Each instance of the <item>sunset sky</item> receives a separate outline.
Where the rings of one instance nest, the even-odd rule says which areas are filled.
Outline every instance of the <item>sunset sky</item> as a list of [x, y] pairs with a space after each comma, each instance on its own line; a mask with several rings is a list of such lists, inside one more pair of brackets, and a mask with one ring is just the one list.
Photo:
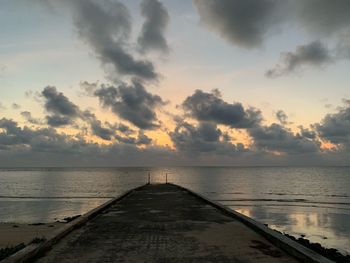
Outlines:
[[0, 43], [0, 166], [99, 166], [192, 165], [348, 165], [350, 158], [350, 1], [344, 0], [192, 0], [173, 1], [169, 0], [96, 1], [90, 0], [1, 0], [0, 5], [1, 38]]

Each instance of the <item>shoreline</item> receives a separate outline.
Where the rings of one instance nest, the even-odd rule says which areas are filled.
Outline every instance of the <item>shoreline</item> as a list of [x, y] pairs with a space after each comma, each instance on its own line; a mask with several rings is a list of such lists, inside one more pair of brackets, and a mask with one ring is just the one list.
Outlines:
[[275, 231], [302, 245], [314, 251], [323, 256], [336, 262], [350, 262], [350, 254], [345, 254], [341, 253], [338, 249], [332, 248], [328, 248], [323, 246], [319, 243], [315, 243], [310, 241], [309, 239], [301, 237], [297, 238], [295, 236], [282, 232], [275, 230], [273, 231]]
[[13, 247], [22, 243], [27, 246], [33, 239], [38, 238], [45, 238], [54, 231], [64, 226], [67, 222], [53, 222], [51, 223], [36, 223], [32, 224], [18, 223], [0, 223], [0, 249], [8, 247]]

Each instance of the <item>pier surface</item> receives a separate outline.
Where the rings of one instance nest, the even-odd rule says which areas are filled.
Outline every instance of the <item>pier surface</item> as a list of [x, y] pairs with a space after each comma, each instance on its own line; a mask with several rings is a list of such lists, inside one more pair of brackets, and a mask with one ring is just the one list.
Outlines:
[[35, 262], [173, 262], [297, 262], [294, 258], [284, 252], [242, 223], [186, 191], [174, 185], [162, 184], [160, 185], [148, 185], [138, 189], [105, 210], [99, 215], [80, 228], [73, 231], [63, 238], [40, 258]]

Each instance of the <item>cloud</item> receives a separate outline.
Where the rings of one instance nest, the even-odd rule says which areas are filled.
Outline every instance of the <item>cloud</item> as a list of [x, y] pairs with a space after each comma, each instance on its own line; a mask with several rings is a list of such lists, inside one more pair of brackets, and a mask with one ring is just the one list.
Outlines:
[[186, 122], [178, 122], [173, 132], [170, 132], [169, 135], [172, 140], [178, 151], [182, 151], [191, 153], [196, 152], [200, 153], [203, 152], [211, 152], [214, 154], [226, 154], [231, 155], [239, 151], [245, 150], [243, 144], [232, 144], [229, 140], [229, 135], [225, 134], [212, 123], [200, 122], [197, 127], [193, 125]]
[[306, 30], [318, 35], [322, 35], [326, 37], [335, 34], [339, 34], [340, 32], [347, 31], [350, 27], [350, 19], [349, 15], [350, 9], [350, 2], [346, 0], [336, 0], [332, 1], [324, 0], [299, 0], [292, 2], [296, 7], [291, 11], [295, 12], [295, 16], [296, 22], [302, 25]]
[[[124, 124], [112, 124], [108, 122], [103, 123], [97, 118], [95, 114], [88, 110], [82, 111], [78, 106], [73, 103], [62, 93], [57, 91], [56, 87], [47, 87], [42, 91], [42, 95], [46, 99], [45, 104], [45, 110], [52, 114], [45, 117], [48, 125], [52, 127], [58, 127], [70, 125], [76, 125], [73, 120], [79, 120], [83, 123], [87, 124], [90, 129], [91, 134], [107, 141], [117, 141], [124, 143], [138, 145], [149, 145], [152, 140], [143, 133], [140, 129], [137, 137], [129, 137], [136, 132]], [[122, 115], [138, 121], [149, 128], [153, 125], [152, 121], [156, 120], [156, 114], [153, 116], [155, 119], [150, 118], [152, 112], [154, 115], [153, 108], [163, 103], [159, 96], [154, 96], [147, 92], [141, 84], [134, 83], [135, 86], [130, 87], [126, 85], [115, 88], [113, 86], [106, 88], [103, 84], [99, 90], [96, 84], [94, 91], [99, 98], [102, 104], [107, 107], [113, 107], [113, 110], [120, 110]], [[33, 124], [41, 124], [39, 120], [32, 118], [30, 112], [21, 112], [22, 116], [29, 122]], [[110, 92], [117, 92], [114, 97], [109, 97]], [[146, 124], [144, 117], [149, 117], [148, 122]], [[86, 128], [85, 126], [80, 128]], [[148, 113], [144, 111], [149, 111]]]
[[63, 134], [58, 134], [55, 129], [49, 128], [36, 129], [32, 129], [26, 126], [22, 128], [18, 126], [18, 123], [14, 121], [9, 119], [4, 118], [0, 120], [0, 126], [3, 130], [0, 134], [0, 149], [4, 149], [16, 151], [22, 151], [51, 152], [59, 152], [63, 153], [67, 152], [72, 153], [80, 151], [80, 147], [84, 146], [83, 140], [77, 136], [71, 136]]
[[147, 145], [151, 144], [152, 140], [151, 138], [144, 134], [144, 132], [140, 130], [138, 134], [138, 139], [137, 137], [136, 144], [139, 145]]
[[319, 136], [324, 140], [328, 141], [332, 143], [340, 146], [346, 149], [350, 149], [350, 101], [345, 99], [345, 105], [339, 108], [337, 112], [332, 114], [328, 114], [324, 117], [320, 123], [315, 124], [316, 129]]
[[[220, 93], [216, 90], [212, 93], [206, 93], [200, 90], [196, 90], [194, 94], [186, 98], [182, 105], [186, 114], [200, 122], [199, 126], [197, 127], [187, 123], [178, 118], [178, 124], [174, 132], [169, 134], [177, 148], [182, 149], [190, 148], [203, 150], [208, 149], [216, 149], [217, 146], [221, 149], [227, 149], [227, 145], [234, 148], [230, 143], [225, 143], [225, 147], [222, 147], [222, 141], [218, 141], [221, 135], [221, 131], [216, 128], [216, 124], [221, 124], [232, 128], [245, 129], [252, 139], [254, 148], [258, 152], [290, 154], [318, 153], [320, 144], [316, 139], [314, 134], [309, 130], [301, 127], [300, 132], [295, 134], [290, 129], [283, 126], [288, 124], [288, 116], [282, 111], [278, 111], [276, 115], [281, 124], [274, 123], [265, 127], [262, 123], [262, 119], [261, 112], [256, 109], [247, 109], [246, 111], [240, 103], [229, 104], [220, 98]], [[244, 149], [243, 145], [237, 146], [240, 150]], [[211, 139], [215, 143], [209, 143]]]
[[109, 127], [103, 127], [101, 121], [96, 118], [95, 114], [94, 114], [89, 111], [85, 111], [83, 114], [84, 118], [87, 120], [90, 125], [91, 130], [92, 134], [104, 140], [105, 140], [109, 141], [113, 139], [115, 134], [115, 130], [113, 128]]
[[47, 121], [49, 125], [55, 127], [64, 126], [72, 123], [75, 118], [79, 117], [80, 113], [79, 107], [73, 103], [62, 93], [57, 91], [56, 87], [51, 86], [47, 86], [41, 93], [45, 100], [44, 106], [46, 111], [52, 115], [46, 116]]
[[288, 117], [284, 111], [280, 110], [279, 109], [276, 113], [276, 117], [281, 124], [284, 125], [288, 124], [289, 123], [288, 121]]
[[194, 94], [186, 98], [182, 105], [187, 115], [199, 121], [210, 121], [215, 123], [220, 124], [228, 125], [233, 128], [247, 128], [253, 126], [257, 124], [261, 121], [261, 114], [259, 110], [252, 108], [244, 109], [241, 103], [228, 103], [221, 99], [219, 91], [215, 90], [214, 92], [210, 93], [204, 92], [200, 90], [196, 90]]
[[113, 113], [135, 125], [137, 127], [141, 129], [153, 129], [159, 127], [159, 122], [155, 110], [160, 106], [164, 105], [165, 103], [159, 96], [149, 93], [141, 83], [135, 81], [130, 85], [123, 83], [116, 87], [114, 86], [107, 86], [103, 85], [93, 93], [98, 97], [103, 107], [111, 109]]
[[42, 125], [43, 123], [40, 119], [34, 118], [31, 113], [32, 112], [27, 111], [23, 111], [22, 113], [21, 111], [21, 116], [28, 122], [32, 124], [38, 125]]
[[260, 46], [263, 42], [266, 36], [271, 30], [274, 27], [279, 24], [279, 12], [275, 11], [279, 8], [280, 1], [262, 0], [247, 0], [243, 1], [239, 0], [194, 0], [193, 2], [197, 9], [202, 23], [208, 28], [219, 35], [231, 44], [246, 48], [252, 48]]
[[74, 17], [75, 25], [81, 38], [85, 41], [92, 47], [96, 54], [103, 64], [112, 65], [119, 75], [124, 76], [138, 77], [143, 79], [152, 80], [157, 79], [158, 75], [155, 71], [153, 64], [148, 60], [138, 59], [134, 58], [128, 51], [128, 41], [131, 30], [131, 18], [128, 10], [124, 4], [118, 1], [100, 1], [100, 2], [88, 0], [78, 0], [74, 1], [67, 1], [72, 7], [74, 11]]
[[281, 54], [280, 63], [276, 64], [273, 68], [268, 70], [265, 74], [268, 77], [278, 77], [292, 73], [296, 72], [306, 66], [321, 67], [329, 64], [333, 61], [333, 57], [332, 53], [322, 42], [318, 41], [314, 41], [306, 45], [302, 45], [298, 46], [294, 52], [286, 52]]
[[268, 126], [264, 126], [260, 125], [253, 128], [247, 130], [249, 134], [253, 139], [253, 143], [257, 150], [268, 152], [274, 152], [286, 154], [318, 153], [319, 150], [320, 143], [309, 136], [305, 136], [305, 132], [295, 134], [289, 129], [284, 126], [279, 124], [274, 123]]
[[305, 138], [313, 140], [317, 138], [317, 135], [315, 131], [313, 130], [311, 130], [300, 125], [299, 127], [298, 125], [299, 131], [300, 129], [299, 133], [301, 137], [305, 137]]
[[[120, 143], [116, 142], [108, 145], [98, 144], [86, 141], [80, 134], [70, 135], [59, 133], [53, 128], [42, 128], [38, 129], [30, 128], [26, 126], [22, 127], [18, 126], [18, 123], [10, 119], [2, 118], [0, 121], [0, 166], [23, 166], [27, 167], [34, 166], [100, 166], [127, 165], [146, 165], [150, 163], [172, 163], [176, 162], [174, 154], [169, 148], [149, 146], [150, 139], [140, 131], [133, 144]], [[147, 148], [143, 149], [136, 147], [136, 144], [141, 145], [149, 144]]]
[[52, 116], [46, 116], [47, 124], [50, 126], [55, 127], [59, 127], [68, 125], [72, 124], [72, 119], [66, 116], [54, 115], [50, 115]]
[[166, 39], [164, 36], [165, 31], [169, 23], [169, 15], [167, 11], [161, 2], [157, 0], [143, 0], [141, 3], [141, 14], [146, 19], [142, 27], [140, 36], [138, 38], [138, 43], [141, 49], [141, 51], [145, 52], [155, 50], [161, 51], [166, 53], [170, 50]]
[[304, 30], [308, 33], [319, 38], [328, 37], [332, 35], [339, 35], [350, 30], [350, 20], [349, 16], [350, 8], [350, 3], [346, 0], [337, 0], [333, 1], [323, 0], [288, 0], [284, 1], [274, 0], [249, 0], [245, 1], [237, 0], [222, 0], [218, 1], [212, 0], [193, 0], [194, 4], [197, 8], [202, 23], [211, 30], [217, 33], [232, 44], [245, 47], [255, 47], [261, 45], [270, 32], [276, 31], [276, 27], [283, 30], [292, 25], [296, 25]]
[[[94, 135], [104, 140], [109, 141], [118, 141], [123, 143], [134, 144], [139, 145], [138, 140], [129, 136], [135, 133], [135, 131], [130, 129], [129, 127], [123, 124], [112, 124], [108, 122], [105, 122], [104, 125], [102, 123], [94, 114], [87, 110], [82, 113], [84, 122], [85, 121], [88, 123], [90, 127], [92, 135]], [[140, 135], [144, 136], [145, 142], [148, 137], [144, 135], [140, 130], [139, 133]]]
[[[307, 44], [298, 46], [294, 52], [283, 52], [280, 56], [280, 62], [270, 69], [264, 74], [268, 77], [279, 77], [302, 69], [306, 66], [311, 67], [320, 67], [325, 66], [340, 59], [350, 59], [350, 43], [348, 35], [350, 31], [350, 2], [346, 0], [337, 0], [333, 1], [323, 0], [287, 0], [283, 1], [273, 0], [249, 0], [245, 1], [237, 0], [193, 0], [194, 4], [197, 8], [200, 20], [208, 29], [216, 33], [233, 45], [246, 48], [254, 48], [262, 46], [266, 40], [274, 33], [286, 31], [294, 26], [313, 39], [319, 39]], [[329, 49], [325, 45], [328, 41], [332, 43], [337, 43], [333, 48]]]

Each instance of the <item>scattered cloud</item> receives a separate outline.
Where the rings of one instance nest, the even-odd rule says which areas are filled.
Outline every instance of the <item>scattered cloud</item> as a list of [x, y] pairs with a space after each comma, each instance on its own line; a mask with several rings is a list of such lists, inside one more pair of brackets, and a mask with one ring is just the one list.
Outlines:
[[228, 125], [233, 128], [248, 128], [254, 126], [260, 122], [262, 118], [259, 110], [252, 108], [245, 109], [241, 103], [228, 103], [223, 100], [219, 91], [215, 89], [212, 93], [208, 93], [201, 90], [196, 90], [194, 94], [186, 98], [184, 102], [182, 103], [182, 107], [187, 115], [199, 121], [210, 121], [215, 123], [220, 124]]
[[[144, 130], [136, 125], [140, 129], [134, 130], [122, 123], [103, 122], [97, 118], [95, 114], [88, 110], [83, 111], [63, 94], [53, 87], [46, 87], [42, 93], [45, 99], [44, 110], [49, 113], [48, 117], [77, 120], [88, 126], [77, 126], [71, 121], [69, 127], [78, 127], [78, 132], [74, 134], [67, 134], [63, 131], [59, 132], [54, 125], [45, 126], [44, 121], [33, 117], [29, 111], [20, 112], [22, 117], [33, 126], [21, 126], [15, 121], [5, 118], [0, 119], [0, 165], [4, 165], [5, 160], [12, 164], [17, 159], [26, 158], [37, 163], [46, 160], [48, 164], [58, 164], [65, 160], [65, 164], [84, 165], [85, 160], [89, 160], [85, 165], [108, 165], [115, 164], [113, 157], [128, 164], [131, 159], [139, 164], [152, 163], [157, 165], [162, 164], [247, 164], [251, 162], [269, 164], [292, 163], [303, 164], [306, 157], [316, 164], [325, 159], [331, 162], [343, 161], [350, 147], [350, 102], [345, 99], [345, 105], [332, 114], [327, 114], [320, 123], [315, 124], [308, 128], [300, 126], [298, 132], [286, 127], [288, 123], [288, 116], [282, 111], [277, 111], [276, 115], [280, 123], [264, 124], [260, 111], [254, 110], [260, 114], [253, 115], [252, 121], [247, 121], [249, 114], [236, 103], [225, 102], [218, 91], [207, 93], [199, 90], [184, 100], [183, 106], [189, 102], [194, 107], [188, 107], [184, 116], [175, 116], [175, 127], [167, 132], [174, 149], [154, 145], [152, 138], [146, 135]], [[133, 112], [124, 116], [138, 116], [140, 111], [145, 111], [145, 105], [160, 105], [164, 103], [161, 99], [149, 93], [138, 82], [131, 85], [124, 84], [116, 87], [104, 85], [96, 86], [95, 95], [101, 100], [101, 104], [117, 112]], [[229, 130], [244, 129], [251, 139], [251, 144], [246, 146], [233, 138]], [[328, 151], [321, 148], [321, 141], [327, 141], [338, 146], [338, 151]], [[158, 118], [154, 117], [141, 122], [152, 129]], [[92, 135], [106, 141], [106, 143], [96, 143], [91, 140]], [[209, 117], [205, 118], [193, 109], [203, 109]], [[231, 114], [232, 110], [241, 114]], [[186, 117], [191, 117], [191, 121], [186, 121]], [[144, 104], [149, 100], [155, 102]], [[342, 150], [342, 155], [336, 154]], [[149, 111], [154, 112], [152, 107]]]
[[176, 126], [174, 131], [169, 133], [169, 137], [170, 136], [177, 150], [191, 153], [195, 152], [199, 153], [204, 152], [211, 152], [215, 154], [223, 154], [232, 155], [239, 151], [245, 151], [243, 144], [238, 143], [237, 145], [231, 143], [229, 136], [217, 128], [216, 124], [205, 122], [200, 122], [197, 127], [193, 125], [186, 122], [179, 122]]
[[78, 0], [74, 1], [65, 1], [73, 7], [75, 25], [81, 38], [89, 44], [103, 64], [112, 65], [117, 73], [121, 76], [125, 76], [137, 77], [148, 80], [153, 80], [157, 79], [158, 75], [155, 71], [154, 65], [149, 61], [145, 59], [136, 59], [128, 50], [128, 40], [130, 36], [131, 28], [131, 16], [126, 6], [122, 3], [118, 1], [100, 1], [100, 2], [89, 0]]
[[31, 113], [32, 112], [27, 111], [23, 111], [22, 113], [21, 111], [21, 116], [28, 122], [31, 124], [38, 125], [42, 125], [43, 123], [43, 121], [37, 118], [34, 118]]
[[136, 81], [135, 81], [130, 85], [123, 83], [118, 86], [109, 86], [103, 85], [95, 91], [94, 95], [99, 98], [101, 105], [106, 108], [110, 108], [116, 115], [123, 119], [128, 121], [140, 129], [153, 129], [159, 127], [159, 121], [156, 114], [156, 109], [166, 103], [158, 95], [154, 95], [148, 92], [142, 84]]
[[248, 132], [253, 139], [253, 143], [257, 150], [270, 152], [273, 153], [291, 154], [310, 153], [316, 153], [319, 151], [320, 143], [317, 141], [305, 136], [305, 132], [295, 134], [289, 129], [284, 126], [279, 124], [274, 123], [267, 126], [257, 126], [253, 128], [248, 130]]
[[337, 112], [332, 114], [328, 114], [322, 119], [320, 123], [315, 124], [316, 129], [320, 137], [321, 138], [334, 144], [340, 146], [344, 149], [350, 149], [350, 100], [344, 100], [345, 105], [339, 108]]
[[[293, 72], [302, 70], [304, 66], [313, 67], [322, 67], [327, 65], [331, 62], [335, 62], [340, 59], [350, 59], [350, 43], [349, 39], [350, 25], [350, 5], [349, 1], [343, 0], [330, 1], [326, 0], [288, 0], [284, 1], [272, 0], [249, 0], [245, 1], [237, 0], [223, 0], [219, 1], [211, 0], [192, 0], [198, 11], [202, 24], [210, 30], [216, 33], [233, 45], [245, 48], [254, 48], [261, 47], [271, 35], [289, 29], [293, 26], [300, 28], [311, 38], [316, 40], [304, 45], [299, 45], [294, 52], [283, 52], [280, 56], [280, 62], [270, 69], [264, 74], [268, 77], [279, 77]], [[328, 42], [331, 43], [337, 43], [334, 47], [329, 48], [324, 44]]]
[[288, 117], [284, 111], [280, 110], [279, 109], [276, 113], [276, 117], [278, 121], [279, 121], [281, 125], [285, 125], [289, 124], [288, 119]]
[[320, 67], [325, 66], [333, 62], [333, 57], [332, 53], [322, 42], [318, 41], [314, 41], [306, 45], [302, 45], [298, 46], [294, 52], [287, 52], [281, 54], [280, 63], [276, 64], [272, 69], [270, 69], [265, 73], [267, 77], [278, 77], [292, 73], [296, 72], [306, 66]]
[[73, 120], [79, 116], [80, 112], [79, 108], [73, 103], [62, 93], [57, 91], [56, 87], [51, 86], [47, 86], [41, 93], [41, 94], [45, 100], [45, 106], [44, 104], [45, 110], [51, 115], [46, 116], [47, 121], [49, 125], [55, 127], [64, 126], [70, 124], [72, 124]]

